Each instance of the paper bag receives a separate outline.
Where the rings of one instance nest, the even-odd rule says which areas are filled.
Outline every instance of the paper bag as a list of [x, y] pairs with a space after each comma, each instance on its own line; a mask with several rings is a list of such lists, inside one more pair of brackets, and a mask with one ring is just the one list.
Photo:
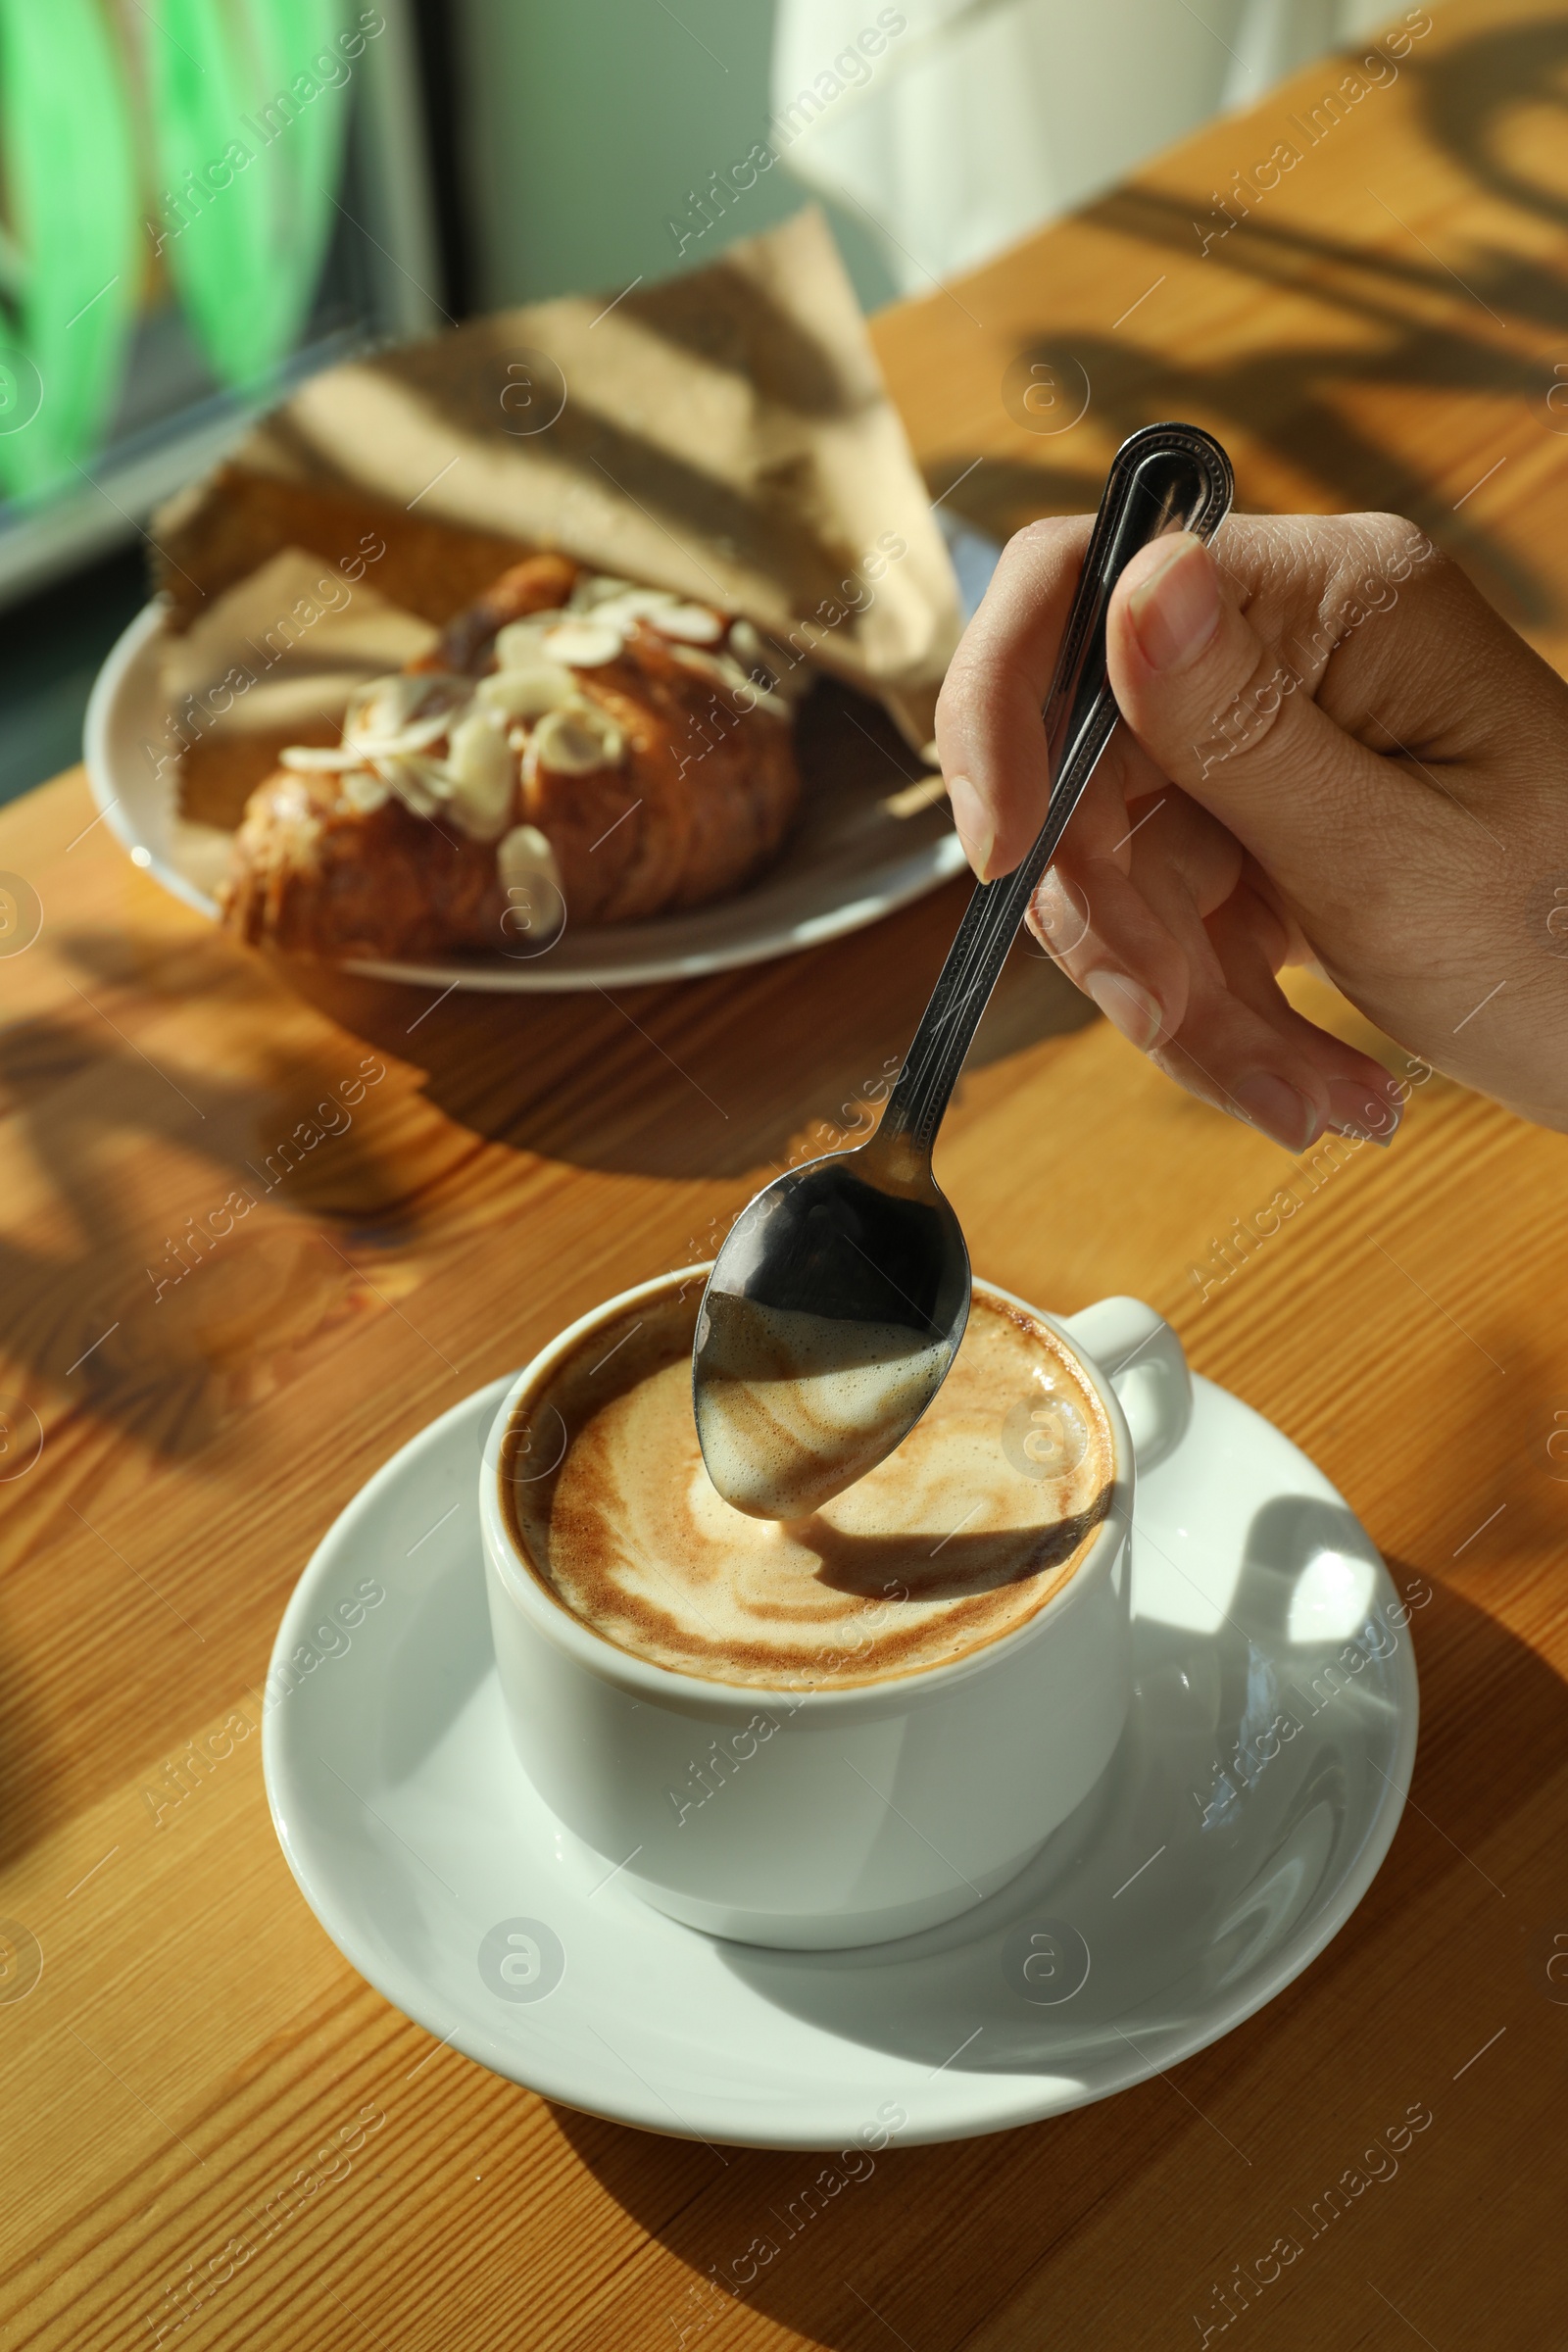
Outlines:
[[[313, 486], [338, 499], [344, 516], [374, 510], [389, 546], [383, 592], [394, 595], [402, 532], [448, 525], [466, 545], [551, 546], [599, 568], [737, 611], [809, 660], [884, 702], [917, 749], [931, 738], [936, 694], [961, 628], [956, 584], [899, 416], [888, 399], [855, 297], [821, 216], [810, 208], [769, 234], [734, 244], [704, 270], [616, 296], [564, 299], [485, 317], [431, 339], [334, 368], [309, 381], [246, 438], [227, 476], [262, 477], [294, 514], [288, 541], [330, 555], [298, 521], [299, 491]], [[221, 478], [177, 500], [157, 524], [176, 627], [191, 622], [200, 594], [228, 585], [248, 550], [223, 533]], [[265, 515], [247, 548], [257, 563], [285, 542], [265, 543]]]

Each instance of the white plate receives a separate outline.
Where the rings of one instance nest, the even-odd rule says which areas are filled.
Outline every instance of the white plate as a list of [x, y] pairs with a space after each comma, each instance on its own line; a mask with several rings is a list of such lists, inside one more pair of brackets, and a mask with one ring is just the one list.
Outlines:
[[[549, 949], [531, 958], [487, 957], [424, 963], [351, 961], [345, 967], [360, 974], [434, 988], [560, 992], [689, 978], [763, 960], [823, 943], [873, 922], [959, 873], [965, 861], [944, 801], [907, 818], [889, 812], [885, 802], [902, 789], [900, 775], [871, 761], [847, 787], [805, 775], [802, 810], [782, 857], [752, 887], [709, 906], [643, 923], [565, 931]], [[147, 606], [117, 642], [96, 679], [85, 718], [84, 758], [95, 803], [134, 861], [187, 905], [216, 920], [216, 890], [228, 864], [231, 835], [180, 817], [172, 760], [159, 773], [159, 751], [171, 738], [159, 668], [163, 607]], [[991, 541], [939, 514], [953, 557], [966, 617], [978, 602], [1001, 550]], [[906, 755], [906, 779], [919, 777], [918, 760]]]
[[[1383, 1861], [1401, 1812], [1415, 1754], [1418, 1690], [1409, 1631], [1387, 1614], [1396, 1595], [1369, 1539], [1314, 1466], [1269, 1424], [1224, 1391], [1197, 1380], [1194, 1426], [1177, 1454], [1139, 1483], [1133, 1550], [1136, 1695], [1126, 1738], [1100, 1787], [1016, 1881], [954, 1923], [891, 1944], [821, 1955], [761, 1950], [709, 1937], [654, 1912], [548, 1812], [518, 1765], [502, 1717], [486, 1607], [475, 1500], [484, 1434], [509, 1382], [503, 1379], [445, 1414], [381, 1469], [336, 1522], [306, 1570], [278, 1633], [273, 1672], [307, 1643], [317, 1659], [286, 1696], [270, 1681], [263, 1751], [273, 1823], [304, 1895], [343, 1954], [399, 2009], [473, 2060], [569, 2106], [661, 2132], [748, 2145], [838, 2149], [890, 2129], [901, 2145], [982, 2133], [1059, 2113], [1146, 2079], [1232, 2030], [1291, 1983], [1344, 1925]], [[351, 1597], [364, 1579], [385, 1593], [369, 1606]]]

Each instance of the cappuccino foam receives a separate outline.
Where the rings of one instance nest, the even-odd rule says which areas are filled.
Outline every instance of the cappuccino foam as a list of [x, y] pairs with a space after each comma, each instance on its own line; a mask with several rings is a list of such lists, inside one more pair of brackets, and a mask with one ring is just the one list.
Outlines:
[[502, 1497], [517, 1547], [553, 1599], [605, 1640], [654, 1664], [720, 1683], [795, 1689], [855, 1687], [948, 1665], [1033, 1618], [1073, 1575], [1107, 1509], [1113, 1475], [1112, 1436], [1102, 1406], [1064, 1344], [1027, 1312], [976, 1292], [967, 1330], [947, 1379], [923, 1417], [889, 1456], [819, 1509], [788, 1522], [749, 1516], [722, 1499], [705, 1468], [693, 1415], [690, 1351], [699, 1302], [669, 1291], [593, 1328], [514, 1417], [501, 1460]]

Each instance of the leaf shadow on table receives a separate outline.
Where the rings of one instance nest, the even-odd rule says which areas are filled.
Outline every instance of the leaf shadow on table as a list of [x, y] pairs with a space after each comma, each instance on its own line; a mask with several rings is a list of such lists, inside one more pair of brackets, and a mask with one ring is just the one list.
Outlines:
[[[794, 956], [684, 983], [545, 996], [452, 995], [443, 1003], [321, 968], [290, 972], [290, 983], [335, 1020], [390, 1054], [418, 1058], [424, 1094], [446, 1116], [488, 1140], [576, 1166], [676, 1179], [739, 1177], [784, 1165], [794, 1146], [820, 1122], [869, 1133], [866, 1089], [877, 1102], [916, 1025], [965, 904], [968, 885], [959, 881], [850, 937]], [[967, 1067], [980, 1067], [1091, 1022], [1099, 1016], [1030, 939], [1019, 940], [970, 1050]]]
[[[1056, 2119], [977, 2139], [884, 2152], [847, 2168], [836, 2154], [773, 2153], [665, 2141], [554, 2106], [560, 2132], [608, 2195], [680, 2261], [660, 2319], [645, 2288], [639, 2318], [689, 2343], [729, 2311], [740, 2276], [739, 2301], [833, 2352], [963, 2341], [1021, 2287], [1035, 2309], [1092, 2314], [1107, 2291], [1094, 2211], [1109, 2189], [1146, 2188], [1152, 2219], [1141, 2278], [1150, 2308], [1185, 2315], [1232, 2266], [1238, 2245], [1267, 2246], [1290, 2212], [1339, 2175], [1380, 2126], [1403, 2116], [1413, 2095], [1439, 2104], [1453, 2073], [1507, 2020], [1552, 2029], [1551, 1933], [1566, 1923], [1548, 1842], [1525, 1823], [1568, 1733], [1568, 1689], [1550, 1665], [1474, 1601], [1431, 1579], [1433, 1599], [1415, 1613], [1422, 1690], [1422, 1739], [1410, 1803], [1378, 1878], [1334, 1942], [1264, 2009], [1170, 2074]], [[1429, 2192], [1381, 2209], [1380, 2261], [1428, 2262], [1434, 2204], [1490, 2160], [1477, 2143], [1494, 2141], [1498, 2166], [1510, 2160], [1507, 2105], [1494, 2103], [1421, 2155]], [[1408, 1592], [1417, 1571], [1390, 1560], [1396, 1587]], [[1511, 1824], [1519, 1830], [1504, 1866], [1495, 1849]], [[1452, 1915], [1433, 1919], [1434, 1886]], [[1472, 1858], [1490, 1840], [1487, 1871]]]
[[[518, 999], [466, 994], [435, 1004], [420, 992], [295, 966], [279, 971], [209, 935], [179, 942], [60, 928], [51, 943], [83, 1005], [80, 1017], [46, 1015], [0, 1026], [0, 1079], [13, 1131], [57, 1194], [47, 1247], [34, 1232], [0, 1237], [11, 1388], [37, 1379], [55, 1388], [63, 1405], [130, 1427], [155, 1453], [193, 1456], [235, 1415], [290, 1381], [334, 1327], [390, 1307], [440, 1246], [451, 1179], [486, 1144], [584, 1168], [676, 1180], [743, 1180], [866, 1132], [941, 961], [965, 898], [958, 884], [866, 931], [787, 961], [663, 989]], [[969, 1066], [992, 1063], [1099, 1017], [1030, 940], [1020, 940], [983, 1021]], [[222, 994], [229, 1023], [220, 1067], [203, 1070], [158, 1042], [157, 1004]]]
[[[253, 1402], [287, 1377], [287, 1358], [332, 1320], [350, 1315], [365, 1285], [330, 1234], [395, 1212], [415, 1174], [431, 1175], [430, 1156], [378, 1130], [378, 1062], [350, 1038], [269, 1039], [262, 1017], [239, 1046], [231, 1033], [221, 1068], [196, 1071], [157, 1042], [157, 1004], [226, 984], [230, 1001], [240, 994], [207, 942], [144, 954], [135, 935], [56, 937], [84, 1006], [80, 1017], [47, 1015], [0, 1025], [0, 1079], [12, 1134], [51, 1188], [47, 1237], [33, 1218], [0, 1239], [8, 1363], [56, 1387], [55, 1427], [74, 1409], [134, 1424], [156, 1451], [195, 1452], [237, 1401]], [[127, 981], [140, 993], [145, 1053], [103, 1006], [122, 1014]]]
[[[1499, 539], [1466, 501], [1475, 479], [1434, 484], [1413, 454], [1357, 420], [1357, 397], [1370, 393], [1490, 395], [1518, 400], [1544, 435], [1568, 436], [1568, 394], [1550, 363], [1501, 341], [1505, 320], [1555, 335], [1564, 318], [1565, 280], [1551, 258], [1489, 248], [1467, 256], [1461, 277], [1398, 219], [1398, 189], [1367, 189], [1367, 217], [1392, 252], [1271, 220], [1265, 192], [1252, 216], [1210, 241], [1200, 265], [1273, 291], [1306, 296], [1344, 318], [1344, 342], [1272, 343], [1229, 364], [1170, 358], [1126, 336], [1044, 332], [1023, 344], [1014, 359], [1070, 382], [1087, 373], [1089, 432], [1042, 433], [1036, 463], [959, 451], [944, 456], [944, 472], [959, 478], [951, 503], [980, 527], [1001, 539], [1040, 514], [1093, 511], [1102, 489], [1107, 428], [1113, 441], [1159, 416], [1194, 415], [1309, 485], [1308, 503], [1325, 511], [1391, 510], [1407, 514], [1469, 570], [1499, 610], [1520, 628], [1563, 619], [1546, 576]], [[1551, 108], [1567, 122], [1568, 24], [1560, 21], [1481, 35], [1402, 69], [1415, 81], [1429, 137], [1485, 196], [1558, 229], [1568, 217], [1568, 191], [1529, 174], [1507, 131], [1513, 110]], [[1192, 266], [1198, 257], [1194, 206], [1210, 231], [1225, 216], [1157, 188], [1132, 184], [1086, 210], [1085, 220]], [[1304, 141], [1305, 131], [1264, 119], [1251, 135], [1260, 146], [1277, 131]], [[1311, 171], [1310, 147], [1296, 169]]]

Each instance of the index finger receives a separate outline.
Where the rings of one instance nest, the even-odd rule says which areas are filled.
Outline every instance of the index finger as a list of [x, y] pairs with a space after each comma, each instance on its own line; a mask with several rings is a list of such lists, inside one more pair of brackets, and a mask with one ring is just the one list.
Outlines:
[[1050, 788], [1043, 710], [1093, 524], [1093, 516], [1046, 517], [1017, 532], [1003, 551], [996, 573], [951, 662], [936, 710], [936, 741], [958, 833], [978, 878], [985, 881], [1013, 870], [1035, 839], [1044, 818]]

